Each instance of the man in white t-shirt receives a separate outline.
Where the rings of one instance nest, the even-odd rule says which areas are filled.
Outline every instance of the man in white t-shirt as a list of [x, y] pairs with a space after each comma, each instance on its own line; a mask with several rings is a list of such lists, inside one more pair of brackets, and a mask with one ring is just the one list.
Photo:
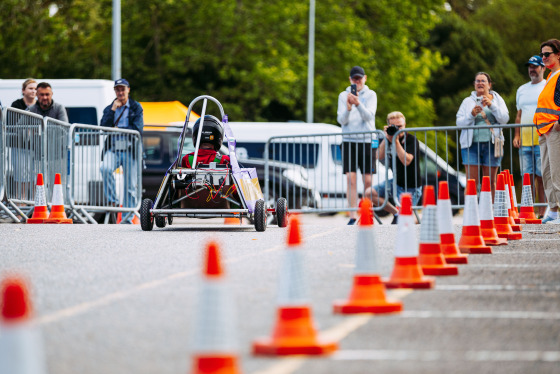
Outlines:
[[[513, 141], [513, 146], [520, 149], [519, 153], [520, 159], [520, 167], [522, 176], [526, 173], [530, 173], [532, 181], [531, 185], [535, 187], [536, 197], [535, 202], [546, 202], [541, 171], [541, 163], [539, 141], [539, 136], [534, 126], [530, 127], [515, 128], [515, 135]], [[531, 57], [526, 64], [531, 81], [519, 87], [516, 96], [517, 115], [515, 123], [522, 124], [532, 124], [537, 105], [538, 98], [546, 83], [543, 77], [545, 66], [540, 56], [536, 55]], [[538, 216], [542, 217], [546, 210], [546, 206], [538, 207]]]

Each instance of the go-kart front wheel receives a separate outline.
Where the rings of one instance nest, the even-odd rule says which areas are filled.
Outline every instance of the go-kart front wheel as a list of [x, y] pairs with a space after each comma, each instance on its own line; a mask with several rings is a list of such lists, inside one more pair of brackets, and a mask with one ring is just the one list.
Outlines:
[[254, 223], [256, 231], [261, 232], [266, 231], [267, 221], [266, 208], [264, 200], [257, 200], [255, 204], [254, 219]]
[[284, 198], [280, 198], [277, 200], [276, 207], [276, 217], [277, 223], [279, 227], [287, 227], [288, 223], [288, 211], [287, 200]]
[[144, 199], [142, 202], [140, 209], [140, 219], [141, 227], [143, 231], [150, 231], [153, 229], [154, 219], [150, 212], [150, 208], [151, 209], [153, 205], [153, 201], [150, 199]]
[[158, 228], [164, 228], [166, 225], [166, 217], [164, 216], [159, 216], [155, 217], [155, 223]]

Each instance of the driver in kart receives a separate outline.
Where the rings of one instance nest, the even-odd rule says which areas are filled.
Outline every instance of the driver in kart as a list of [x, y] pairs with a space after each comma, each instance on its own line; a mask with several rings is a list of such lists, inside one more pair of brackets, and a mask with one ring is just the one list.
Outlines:
[[[197, 158], [197, 164], [207, 164], [214, 162], [217, 164], [230, 164], [230, 157], [227, 155], [221, 155], [218, 152], [223, 143], [224, 131], [220, 121], [215, 117], [211, 115], [205, 115], [201, 136]], [[182, 158], [181, 166], [187, 168], [191, 168], [194, 160], [194, 152], [191, 152]], [[201, 120], [200, 118], [194, 123], [192, 139], [195, 146], [196, 144]]]

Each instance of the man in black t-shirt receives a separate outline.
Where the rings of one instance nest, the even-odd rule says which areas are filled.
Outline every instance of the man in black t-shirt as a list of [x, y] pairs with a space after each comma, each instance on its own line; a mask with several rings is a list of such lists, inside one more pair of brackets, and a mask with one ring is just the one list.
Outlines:
[[[384, 127], [385, 137], [380, 144], [377, 153], [377, 158], [384, 163], [386, 168], [392, 168], [393, 166], [391, 147], [396, 147], [396, 172], [393, 173], [393, 178], [396, 178], [396, 183], [397, 187], [396, 196], [393, 190], [393, 179], [387, 180], [377, 185], [372, 189], [365, 192], [366, 197], [371, 197], [374, 206], [381, 206], [386, 198], [391, 197], [400, 200], [401, 193], [409, 193], [412, 195], [413, 205], [418, 205], [422, 192], [421, 176], [418, 163], [419, 145], [417, 138], [410, 134], [403, 132], [398, 135], [398, 139], [394, 137], [396, 131], [406, 127], [405, 116], [400, 112], [390, 112], [387, 117], [387, 125]], [[395, 216], [391, 224], [396, 224], [398, 215], [398, 209], [388, 201], [383, 209]], [[388, 153], [388, 159], [385, 161], [385, 148], [389, 146]]]

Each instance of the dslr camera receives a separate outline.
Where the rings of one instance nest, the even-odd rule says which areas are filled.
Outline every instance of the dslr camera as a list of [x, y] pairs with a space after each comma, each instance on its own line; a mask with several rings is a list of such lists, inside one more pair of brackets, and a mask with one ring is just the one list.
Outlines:
[[390, 136], [392, 136], [399, 130], [397, 126], [393, 125], [389, 125], [386, 130], [386, 133]]

